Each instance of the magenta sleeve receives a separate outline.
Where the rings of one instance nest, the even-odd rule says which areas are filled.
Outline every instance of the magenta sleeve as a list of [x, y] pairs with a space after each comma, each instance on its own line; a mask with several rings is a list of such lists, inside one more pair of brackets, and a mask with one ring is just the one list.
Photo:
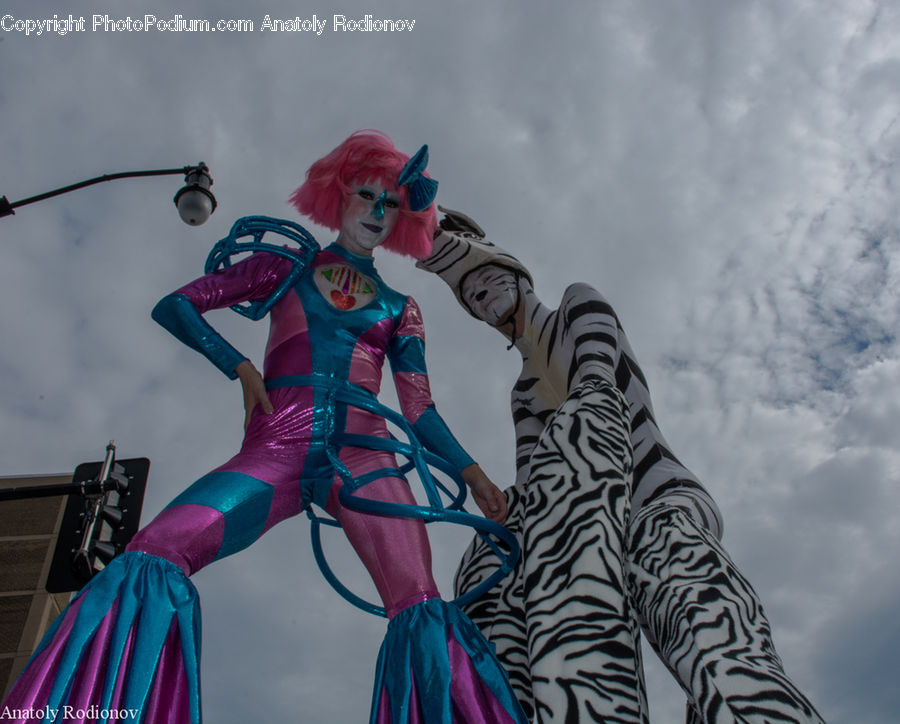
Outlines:
[[276, 289], [280, 281], [290, 272], [292, 265], [288, 259], [264, 252], [260, 252], [234, 265], [199, 278], [163, 298], [152, 311], [151, 317], [186, 345], [206, 356], [213, 364], [231, 379], [236, 378], [235, 367], [247, 358], [239, 352], [202, 318], [202, 313], [212, 309], [222, 308], [250, 300], [264, 299]]
[[427, 449], [447, 460], [458, 472], [474, 462], [456, 439], [435, 408], [431, 395], [425, 361], [424, 324], [420, 310], [415, 300], [409, 297], [389, 349], [390, 360], [401, 410], [406, 418], [412, 423], [414, 431]]

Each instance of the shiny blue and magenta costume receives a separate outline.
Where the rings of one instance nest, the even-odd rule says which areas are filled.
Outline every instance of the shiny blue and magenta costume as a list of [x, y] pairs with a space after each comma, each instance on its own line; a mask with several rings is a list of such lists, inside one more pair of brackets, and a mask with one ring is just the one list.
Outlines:
[[[401, 410], [423, 445], [449, 462], [458, 471], [472, 463], [433, 407], [425, 366], [423, 321], [415, 301], [389, 288], [379, 277], [371, 261], [334, 244], [319, 252], [294, 285], [272, 308], [263, 375], [274, 412], [254, 411], [239, 454], [189, 487], [132, 539], [127, 551], [89, 584], [60, 617], [4, 703], [23, 712], [70, 703], [115, 709], [138, 708], [143, 722], [200, 721], [199, 670], [199, 602], [187, 576], [215, 560], [244, 549], [275, 524], [317, 503], [338, 521], [373, 578], [390, 622], [378, 664], [372, 722], [520, 722], [525, 720], [493, 652], [465, 615], [440, 599], [431, 571], [431, 552], [422, 520], [368, 514], [345, 506], [337, 496], [343, 483], [335, 472], [337, 463], [364, 485], [353, 492], [355, 497], [412, 505], [416, 502], [391, 452], [363, 447], [328, 447], [333, 432], [389, 438], [384, 418], [341, 401], [335, 392], [348, 389], [373, 399], [379, 391], [385, 357], [391, 365]], [[231, 377], [243, 357], [201, 318], [204, 311], [269, 298], [295, 266], [289, 258], [261, 251], [237, 264], [199, 278], [163, 299], [154, 310], [153, 318]]]

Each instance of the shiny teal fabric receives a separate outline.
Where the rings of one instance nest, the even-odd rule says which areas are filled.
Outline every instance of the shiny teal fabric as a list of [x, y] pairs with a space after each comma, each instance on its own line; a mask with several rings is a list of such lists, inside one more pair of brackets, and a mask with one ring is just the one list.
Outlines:
[[460, 471], [475, 462], [453, 436], [434, 407], [430, 405], [420, 416], [412, 426], [418, 438], [429, 450], [440, 451], [441, 456], [448, 461], [454, 470]]
[[246, 357], [239, 352], [208, 324], [189, 299], [182, 294], [172, 293], [160, 300], [151, 312], [151, 317], [183, 343], [204, 355], [221, 371], [231, 379], [236, 379], [237, 375], [234, 370]]
[[448, 642], [452, 638], [464, 649], [478, 675], [513, 721], [519, 724], [528, 724], [525, 716], [509, 685], [506, 673], [498, 661], [490, 645], [464, 613], [454, 605], [439, 599], [431, 599], [402, 610], [391, 620], [378, 658], [370, 724], [376, 724], [382, 696], [388, 696], [392, 724], [407, 724], [418, 719], [415, 713], [410, 711], [411, 692], [415, 686], [423, 720], [429, 724], [453, 724], [453, 709], [451, 697], [451, 675]]
[[215, 471], [202, 477], [172, 501], [166, 508], [188, 504], [204, 505], [223, 513], [225, 530], [221, 548], [216, 556], [216, 561], [249, 546], [261, 536], [270, 510], [275, 488], [248, 474], [231, 471]]
[[427, 374], [425, 359], [424, 341], [420, 337], [410, 336], [399, 336], [393, 338], [391, 342], [392, 355], [391, 360], [391, 366], [393, 374], [402, 373], [412, 373]]
[[[116, 679], [122, 666], [128, 666], [122, 705], [117, 707], [143, 711], [152, 687], [157, 664], [173, 620], [177, 620], [187, 682], [191, 723], [200, 723], [201, 717], [199, 668], [200, 644], [200, 609], [196, 589], [178, 566], [161, 558], [138, 552], [128, 552], [114, 559], [101, 574], [92, 579], [71, 604], [80, 601], [80, 607], [46, 705], [51, 709], [61, 709], [83, 661], [83, 657], [103, 620], [118, 601], [118, 607], [107, 659], [102, 698], [98, 709], [111, 708]], [[46, 635], [35, 655], [51, 640], [59, 623], [65, 618], [64, 613]], [[130, 660], [123, 662], [131, 629], [134, 633]]]
[[[310, 325], [309, 334], [312, 371], [325, 371], [336, 379], [349, 380], [352, 355], [344, 354], [343, 349], [352, 350], [365, 332], [386, 318], [400, 319], [409, 299], [387, 285], [376, 271], [372, 258], [355, 254], [333, 242], [323, 250], [327, 254], [333, 254], [349, 264], [377, 287], [377, 299], [360, 309], [341, 313], [339, 327], [326, 325]], [[301, 301], [307, 319], [334, 320], [334, 308], [317, 288], [312, 274], [305, 274], [293, 288]]]

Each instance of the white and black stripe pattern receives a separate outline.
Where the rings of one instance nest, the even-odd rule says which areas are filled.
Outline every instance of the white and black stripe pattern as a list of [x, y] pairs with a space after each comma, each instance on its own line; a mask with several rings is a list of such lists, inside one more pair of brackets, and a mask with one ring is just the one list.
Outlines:
[[[487, 599], [475, 603], [468, 612], [494, 642], [526, 711], [538, 722], [647, 722], [637, 626], [626, 591], [625, 568], [625, 530], [630, 508], [631, 452], [624, 401], [619, 391], [605, 380], [589, 379], [581, 383], [549, 421], [533, 450], [529, 485], [520, 498], [513, 492], [511, 525], [522, 542], [524, 554], [513, 576], [494, 592], [505, 600]], [[456, 588], [468, 589], [490, 571], [485, 566], [492, 554], [479, 548], [468, 553]]]
[[[466, 607], [465, 611], [495, 648], [499, 658], [507, 672], [514, 691], [529, 719], [533, 718], [534, 708], [528, 659], [528, 647], [523, 575], [524, 568], [521, 557], [515, 569], [481, 597]], [[456, 574], [454, 587], [458, 595], [474, 588], [496, 571], [501, 562], [482, 538], [476, 536], [465, 553]], [[523, 536], [524, 501], [518, 487], [512, 486], [505, 491], [509, 513], [505, 525], [515, 536], [521, 547]]]
[[533, 281], [527, 268], [513, 255], [486, 239], [482, 228], [465, 214], [440, 207], [443, 214], [431, 257], [417, 262], [417, 267], [434, 273], [448, 284], [462, 307], [472, 313], [462, 295], [462, 282], [473, 270], [492, 264], [512, 271], [518, 276], [526, 311], [525, 329], [516, 330], [517, 346], [523, 357], [523, 370], [513, 390], [512, 408], [517, 440], [517, 484], [527, 480], [530, 455], [549, 417], [556, 411], [579, 381], [589, 376], [598, 376], [613, 382], [624, 395], [628, 405], [634, 461], [632, 507], [636, 510], [655, 497], [677, 487], [694, 497], [698, 521], [720, 538], [722, 533], [721, 515], [715, 503], [696, 477], [674, 455], [656, 423], [647, 383], [613, 308], [597, 290], [586, 284], [573, 284], [565, 292], [559, 309], [551, 310], [540, 303], [533, 291]]
[[[417, 261], [417, 267], [436, 274], [448, 284], [462, 307], [472, 314], [471, 310], [464, 300], [461, 291], [462, 281], [470, 272], [489, 264], [494, 264], [513, 271], [531, 281], [531, 275], [518, 259], [485, 239], [479, 227], [466, 217], [458, 212], [450, 212], [441, 220], [441, 227], [434, 241], [434, 252], [428, 259]], [[453, 227], [452, 231], [445, 230], [449, 227]]]
[[[552, 312], [535, 300], [530, 289], [525, 290], [527, 317], [523, 338], [517, 345], [523, 357], [523, 369], [511, 395], [517, 436], [517, 480], [510, 513], [519, 530], [526, 530], [529, 512], [526, 508], [531, 482], [541, 472], [534, 453], [549, 422], [554, 419], [560, 394], [585, 379], [614, 379], [616, 388], [624, 395], [634, 455], [632, 510], [633, 519], [645, 522], [644, 511], [651, 510], [661, 521], [671, 519], [664, 509], [680, 520], [679, 528], [632, 524], [626, 560], [634, 606], [626, 619], [633, 627], [635, 615], [640, 619], [651, 643], [688, 694], [687, 722], [821, 722], [814, 708], [784, 673], [772, 641], [770, 629], [755, 593], [729, 560], [728, 564], [709, 564], [728, 559], [719, 542], [722, 518], [707, 492], [671, 452], [655, 421], [647, 384], [614, 311], [599, 293], [586, 285], [574, 285], [566, 290], [560, 309]], [[521, 645], [534, 635], [528, 625], [528, 589], [524, 580], [512, 581], [493, 597], [493, 614], [500, 623], [485, 633], [498, 644], [501, 660], [515, 672], [517, 694], [523, 688], [518, 681], [529, 675], [522, 667]], [[466, 588], [464, 567], [481, 568], [484, 551], [472, 550], [463, 561], [459, 581]], [[708, 602], [721, 611], [701, 628], [702, 636], [692, 633], [693, 622], [700, 620]], [[557, 538], [540, 541], [548, 551], [559, 547], [572, 533], [565, 527], [556, 530]], [[566, 721], [566, 705], [545, 717], [544, 721]], [[565, 454], [577, 460], [594, 452], [573, 447]], [[555, 621], [543, 621], [550, 628], [567, 625], [563, 614]], [[707, 575], [706, 565], [718, 565], [718, 575]], [[649, 594], [653, 569], [661, 574]], [[684, 529], [693, 531], [687, 538], [678, 537]], [[526, 555], [541, 555], [540, 551], [526, 550]], [[504, 648], [513, 655], [504, 659]]]
[[694, 474], [677, 459], [657, 425], [647, 382], [613, 308], [601, 294], [587, 284], [575, 284], [566, 289], [559, 310], [552, 310], [533, 300], [534, 295], [529, 286], [525, 291], [527, 318], [522, 336], [527, 338], [527, 344], [519, 345], [524, 359], [523, 371], [513, 390], [511, 402], [517, 440], [517, 482], [527, 479], [530, 453], [545, 423], [579, 379], [589, 375], [613, 376], [616, 387], [622, 391], [627, 402], [634, 458], [633, 509], [676, 487], [695, 498], [698, 521], [720, 538], [722, 529], [721, 516], [715, 503]]
[[[615, 372], [615, 384], [627, 400], [634, 459], [632, 517], [645, 523], [648, 509], [669, 525], [633, 527], [627, 557], [636, 612], [654, 648], [687, 692], [692, 711], [688, 715], [707, 722], [821, 722], [814, 708], [786, 675], [773, 645], [770, 627], [754, 590], [733, 564], [719, 542], [722, 532], [721, 516], [714, 502], [695, 476], [672, 453], [655, 420], [648, 385], [614, 310], [596, 290], [581, 283], [568, 287], [557, 312], [525, 298], [532, 321], [530, 345], [522, 346], [524, 368], [512, 396], [517, 435], [517, 466], [529, 481], [533, 475], [534, 457], [527, 458], [535, 432], [551, 413], [555, 394], [588, 375]], [[654, 571], [660, 574], [650, 596], [646, 591]], [[643, 580], [644, 590], [633, 587]]]
[[[541, 722], [616, 721], [608, 714], [616, 699], [605, 698], [603, 685], [596, 686], [593, 702], [586, 694], [601, 677], [610, 677], [610, 667], [592, 668], [588, 656], [594, 648], [587, 638], [567, 641], [555, 634], [590, 617], [578, 595], [555, 584], [559, 572], [578, 565], [584, 549], [570, 543], [591, 529], [577, 513], [560, 515], [560, 511], [577, 510], [578, 490], [564, 487], [573, 477], [560, 461], [605, 460], [603, 451], [593, 450], [589, 439], [555, 437], [558, 456], [534, 455], [549, 440], [544, 434], [571, 393], [585, 380], [607, 380], [625, 397], [633, 456], [630, 522], [622, 526], [629, 531], [624, 565], [618, 549], [589, 548], [588, 560], [606, 576], [617, 565], [623, 565], [633, 606], [619, 619], [632, 629], [632, 646], [639, 652], [639, 617], [654, 648], [688, 694], [687, 724], [739, 722], [822, 722], [819, 714], [783, 671], [758, 597], [721, 547], [722, 521], [717, 506], [698, 480], [674, 455], [656, 423], [647, 383], [613, 308], [594, 288], [580, 283], [568, 287], [557, 311], [540, 304], [529, 283], [519, 279], [526, 316], [515, 345], [523, 357], [523, 370], [511, 394], [517, 441], [517, 483], [507, 492], [510, 526], [524, 546], [525, 563], [467, 611], [494, 644], [526, 712]], [[456, 578], [457, 594], [470, 589], [498, 565], [493, 553], [476, 539], [465, 555]], [[435, 249], [454, 252], [442, 255], [442, 278], [452, 286], [474, 267], [465, 240], [444, 232]], [[576, 650], [560, 651], [563, 662], [579, 659], [587, 664], [573, 677], [532, 672], [532, 657], [547, 664], [554, 659], [546, 642], [575, 645]], [[606, 501], [598, 501], [598, 536], [614, 540], [607, 524], [616, 519]], [[645, 705], [640, 669], [626, 674], [636, 688], [629, 695]], [[554, 554], [565, 549], [577, 560], [564, 560]], [[465, 261], [465, 270], [450, 263], [453, 255]], [[481, 236], [480, 229], [472, 228], [459, 237]], [[542, 481], [543, 488], [532, 494], [533, 481]], [[646, 706], [632, 719], [645, 721]], [[606, 689], [615, 689], [615, 675]], [[540, 535], [528, 534], [537, 525]]]
[[636, 513], [630, 526], [628, 547], [629, 585], [636, 607], [640, 612], [658, 653], [688, 695], [688, 722], [767, 724], [794, 724], [823, 721], [810, 702], [786, 675], [772, 640], [771, 630], [758, 597], [749, 582], [740, 573], [716, 537], [696, 522], [690, 511], [682, 507], [679, 500], [665, 496]]

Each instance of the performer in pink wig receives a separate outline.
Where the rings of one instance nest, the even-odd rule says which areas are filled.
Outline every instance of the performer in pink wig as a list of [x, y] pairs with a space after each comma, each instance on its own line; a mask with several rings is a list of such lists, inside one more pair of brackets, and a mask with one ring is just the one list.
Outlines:
[[[349, 503], [344, 487], [352, 480], [352, 498], [415, 506], [415, 500], [391, 451], [346, 443], [353, 435], [389, 440], [385, 418], [346, 399], [374, 400], [379, 390], [385, 357], [390, 362], [402, 412], [420, 442], [460, 473], [486, 517], [501, 523], [506, 515], [505, 498], [453, 437], [432, 403], [425, 365], [423, 323], [416, 301], [387, 287], [374, 268], [371, 252], [379, 246], [420, 259], [430, 254], [436, 217], [432, 202], [437, 183], [425, 176], [426, 148], [412, 159], [396, 150], [386, 135], [368, 131], [355, 133], [310, 168], [304, 183], [291, 197], [292, 204], [318, 224], [339, 232], [336, 240], [305, 265], [289, 253], [258, 252], [243, 261], [201, 277], [160, 300], [152, 317], [242, 386], [245, 406], [245, 437], [239, 454], [190, 486], [133, 539], [126, 552], [92, 580], [61, 615], [4, 703], [25, 722], [34, 711], [66, 707], [87, 712], [133, 710], [137, 722], [199, 722], [199, 603], [188, 576], [212, 562], [247, 547], [277, 523], [317, 503], [338, 521], [372, 576], [390, 622], [378, 666], [372, 710], [372, 722], [524, 722], [504, 672], [483, 637], [459, 609], [441, 600], [431, 572], [431, 555], [424, 523], [417, 519], [370, 514]], [[205, 322], [201, 314], [213, 308], [273, 301], [263, 373]]]

